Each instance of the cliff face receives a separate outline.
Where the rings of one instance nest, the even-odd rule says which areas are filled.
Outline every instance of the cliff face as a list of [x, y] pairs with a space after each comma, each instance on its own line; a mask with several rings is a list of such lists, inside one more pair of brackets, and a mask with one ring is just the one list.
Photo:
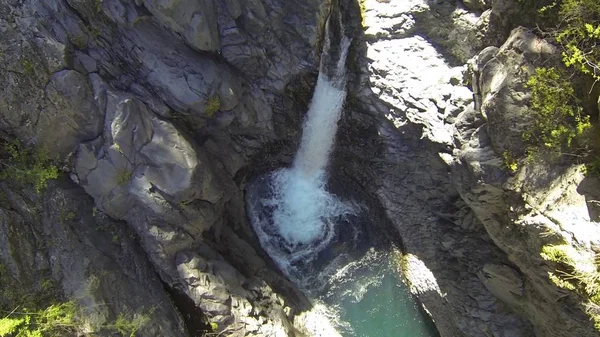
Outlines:
[[[11, 181], [2, 182], [3, 200], [2, 262], [12, 280], [18, 280], [23, 291], [41, 291], [42, 274], [57, 282], [67, 298], [74, 298], [82, 308], [94, 308], [94, 329], [115, 319], [121, 311], [131, 315], [158, 307], [157, 316], [142, 332], [145, 336], [187, 335], [164, 289], [185, 295], [222, 329], [240, 334], [293, 335], [282, 300], [271, 287], [286, 295], [286, 305], [298, 310], [307, 307], [306, 299], [255, 250], [258, 246], [246, 223], [240, 181], [235, 181], [236, 174], [264, 144], [277, 139], [273, 115], [287, 109], [281, 95], [285, 84], [302, 72], [315, 70], [322, 32], [331, 4], [327, 2], [147, 1], [4, 1], [0, 3], [2, 76], [3, 86], [0, 93], [1, 128], [4, 139], [16, 139], [52, 154], [79, 187], [63, 178], [40, 195]], [[90, 279], [99, 290], [90, 289]]]
[[575, 293], [558, 287], [548, 273], [556, 273], [556, 264], [542, 259], [543, 247], [560, 244], [574, 247], [582, 260], [593, 261], [599, 242], [595, 198], [597, 179], [584, 175], [582, 167], [571, 162], [546, 160], [521, 161], [513, 173], [507, 155], [522, 156], [526, 147], [522, 135], [532, 124], [530, 91], [525, 84], [537, 66], [560, 66], [556, 47], [523, 28], [512, 29], [521, 24], [531, 24], [531, 9], [512, 1], [474, 4], [465, 2], [465, 7], [449, 2], [390, 2], [366, 1], [364, 57], [360, 69], [369, 69], [356, 79], [354, 90], [362, 110], [384, 118], [376, 119], [377, 138], [384, 148], [368, 161], [372, 175], [364, 187], [377, 195], [402, 238], [406, 254], [400, 265], [412, 290], [432, 315], [442, 336], [593, 336], [598, 333], [589, 314], [595, 307]]
[[[540, 258], [541, 247], [562, 238], [588, 252], [599, 243], [600, 234], [587, 211], [597, 183], [573, 167], [549, 168], [531, 165], [512, 175], [501, 154], [522, 149], [520, 133], [527, 127], [528, 94], [523, 85], [535, 65], [552, 61], [553, 47], [524, 30], [510, 31], [526, 14], [514, 12], [514, 1], [473, 1], [389, 1], [365, 0], [364, 33], [360, 30], [359, 4], [353, 1], [73, 0], [32, 1], [2, 0], [0, 4], [0, 132], [3, 140], [15, 139], [53, 154], [64, 172], [41, 193], [10, 180], [0, 182], [0, 261], [7, 274], [1, 279], [24, 292], [43, 293], [49, 279], [66, 299], [74, 299], [90, 318], [89, 331], [109, 335], [100, 329], [120, 315], [154, 314], [139, 332], [144, 336], [184, 336], [197, 334], [200, 311], [225, 334], [239, 336], [300, 336], [293, 324], [294, 315], [311, 307], [302, 293], [279, 273], [261, 249], [246, 220], [243, 195], [244, 184], [255, 173], [290, 162], [317, 69], [326, 20], [330, 12], [339, 8], [353, 41], [349, 58], [348, 101], [341, 124], [331, 170], [353, 182], [383, 208], [406, 253], [401, 267], [413, 291], [434, 318], [442, 336], [593, 336], [593, 326], [575, 296], [556, 287], [547, 276], [552, 267]], [[514, 22], [505, 20], [513, 12]]]

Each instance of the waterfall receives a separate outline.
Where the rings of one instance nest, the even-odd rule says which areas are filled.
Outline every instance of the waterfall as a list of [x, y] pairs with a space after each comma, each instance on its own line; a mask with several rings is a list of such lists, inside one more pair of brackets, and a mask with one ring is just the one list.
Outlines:
[[326, 190], [326, 170], [334, 144], [338, 121], [340, 119], [346, 95], [346, 75], [345, 64], [351, 39], [345, 36], [340, 14], [332, 14], [326, 24], [326, 35], [320, 65], [320, 70], [312, 99], [304, 123], [301, 143], [291, 167], [277, 170], [255, 180], [247, 188], [247, 211], [252, 225], [262, 245], [284, 273], [301, 284], [306, 274], [298, 269], [316, 259], [320, 252], [325, 251], [336, 234], [336, 223], [340, 222], [340, 218], [353, 213], [353, 208]]
[[[344, 37], [340, 45], [340, 55], [331, 79], [326, 74], [326, 63], [327, 57], [322, 57], [321, 68], [314, 93], [303, 128], [302, 142], [294, 161], [293, 168], [298, 174], [303, 174], [306, 179], [318, 179], [325, 171], [330, 153], [333, 147], [337, 128], [346, 95], [345, 82], [345, 63], [350, 42], [350, 38]], [[330, 46], [329, 34], [325, 43], [325, 53], [329, 50]]]

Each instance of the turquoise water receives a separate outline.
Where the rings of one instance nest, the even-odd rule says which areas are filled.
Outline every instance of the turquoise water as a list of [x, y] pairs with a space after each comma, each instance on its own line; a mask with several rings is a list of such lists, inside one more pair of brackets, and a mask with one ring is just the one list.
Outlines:
[[416, 302], [405, 285], [392, 275], [387, 274], [376, 284], [371, 286], [358, 302], [355, 298], [346, 298], [341, 302], [342, 319], [351, 325], [353, 332], [346, 332], [343, 337], [438, 337], [439, 335], [433, 323]]

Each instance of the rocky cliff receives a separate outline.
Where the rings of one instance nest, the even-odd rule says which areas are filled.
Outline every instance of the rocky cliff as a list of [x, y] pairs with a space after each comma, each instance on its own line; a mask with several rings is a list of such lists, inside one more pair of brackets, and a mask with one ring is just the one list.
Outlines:
[[[295, 316], [312, 306], [302, 293], [276, 270], [248, 225], [244, 205], [244, 185], [254, 174], [291, 162], [318, 67], [327, 16], [339, 10], [353, 41], [349, 57], [349, 95], [339, 131], [332, 170], [368, 195], [374, 207], [381, 207], [386, 229], [398, 237], [405, 254], [398, 264], [413, 292], [433, 318], [442, 336], [593, 336], [597, 334], [578, 295], [557, 287], [547, 275], [554, 267], [540, 256], [543, 246], [563, 240], [591, 255], [600, 241], [594, 208], [598, 182], [567, 162], [558, 167], [532, 163], [511, 172], [502, 155], [507, 151], [517, 154], [523, 147], [520, 135], [528, 124], [529, 95], [524, 83], [537, 65], [554, 61], [555, 47], [517, 25], [528, 24], [526, 12], [515, 10], [518, 1], [386, 1], [204, 0], [200, 1], [134, 0], [0, 0], [0, 135], [4, 143], [17, 139], [25, 146], [50, 153], [62, 174], [41, 191], [10, 178], [0, 182], [0, 282], [20, 293], [42, 294], [51, 283], [58, 300], [74, 299], [86, 320], [83, 333], [110, 336], [109, 325], [119, 317], [151, 317], [140, 327], [139, 336], [199, 336], [205, 329], [232, 336], [303, 336]], [[8, 170], [10, 153], [2, 153], [2, 168]]]

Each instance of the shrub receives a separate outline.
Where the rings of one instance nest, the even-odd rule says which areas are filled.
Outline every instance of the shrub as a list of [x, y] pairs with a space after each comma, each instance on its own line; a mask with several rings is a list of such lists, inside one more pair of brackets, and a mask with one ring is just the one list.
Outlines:
[[361, 24], [363, 26], [365, 26], [365, 13], [367, 9], [366, 4], [366, 0], [360, 0], [358, 1], [359, 5], [361, 18], [362, 19]]
[[556, 37], [557, 42], [563, 47], [563, 61], [568, 67], [572, 67], [582, 73], [593, 76], [596, 80], [600, 80], [600, 51], [599, 47], [600, 39], [600, 3], [596, 0], [565, 0], [561, 2], [560, 8], [558, 13], [560, 25]]
[[58, 168], [52, 162], [47, 152], [40, 149], [37, 150], [25, 148], [20, 142], [15, 140], [4, 144], [4, 156], [0, 160], [0, 167], [3, 169], [0, 172], [0, 179], [4, 180], [11, 179], [19, 183], [30, 184], [34, 186], [37, 192], [39, 192], [47, 187], [48, 180], [58, 178]]
[[513, 173], [517, 171], [518, 167], [518, 163], [516, 159], [509, 151], [504, 151], [503, 154], [504, 161], [505, 167]]
[[150, 314], [137, 314], [133, 315], [132, 319], [127, 319], [122, 312], [117, 318], [117, 319], [114, 323], [107, 326], [108, 329], [116, 331], [125, 337], [135, 337], [138, 330], [150, 321]]
[[571, 84], [566, 78], [565, 74], [555, 68], [537, 68], [537, 69], [527, 82], [526, 87], [531, 90], [532, 97], [531, 102], [531, 107], [533, 115], [533, 122], [532, 129], [523, 134], [523, 139], [533, 145], [541, 145], [548, 150], [559, 154], [565, 149], [571, 147], [573, 141], [591, 127], [589, 116], [584, 116], [582, 108]]

